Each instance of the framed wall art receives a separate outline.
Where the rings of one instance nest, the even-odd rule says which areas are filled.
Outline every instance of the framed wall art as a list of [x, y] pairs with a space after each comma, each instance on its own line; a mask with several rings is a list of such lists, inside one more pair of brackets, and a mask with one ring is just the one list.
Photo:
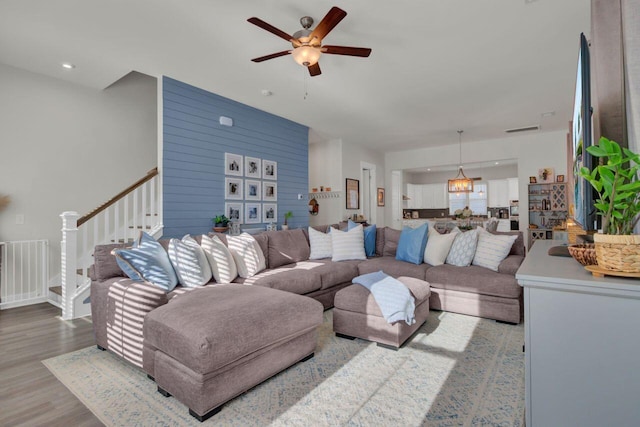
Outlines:
[[262, 207], [263, 215], [263, 217], [262, 222], [267, 223], [273, 222], [277, 222], [277, 204], [275, 203], [264, 203]]
[[232, 223], [236, 223], [241, 224], [243, 221], [243, 203], [227, 202], [225, 205], [225, 214], [229, 219]]
[[277, 201], [277, 183], [274, 182], [264, 181], [262, 183], [262, 200], [265, 201]]
[[243, 177], [243, 156], [241, 155], [230, 153], [225, 153], [225, 175], [238, 176]]
[[381, 207], [385, 206], [385, 192], [384, 188], [377, 188], [377, 206]]
[[244, 224], [254, 224], [262, 222], [261, 213], [261, 203], [245, 203], [245, 213]]
[[264, 179], [273, 180], [277, 180], [277, 162], [268, 160], [263, 160], [262, 163], [262, 178]]
[[250, 178], [261, 179], [261, 159], [253, 157], [245, 156], [244, 172], [246, 177]]
[[227, 177], [225, 180], [225, 199], [238, 200], [243, 200], [243, 178], [231, 178]]
[[542, 168], [538, 170], [538, 183], [553, 183], [555, 180], [554, 173], [554, 169], [552, 168]]
[[262, 191], [261, 181], [255, 180], [245, 179], [245, 200], [260, 201], [261, 199], [261, 189]]
[[347, 178], [346, 181], [346, 209], [359, 209], [359, 180]]

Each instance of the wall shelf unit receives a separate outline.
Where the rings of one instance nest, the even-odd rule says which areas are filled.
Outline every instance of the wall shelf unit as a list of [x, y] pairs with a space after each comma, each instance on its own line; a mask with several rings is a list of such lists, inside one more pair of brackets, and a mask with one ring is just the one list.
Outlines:
[[548, 240], [554, 238], [554, 227], [558, 227], [565, 223], [568, 211], [567, 188], [567, 183], [546, 183], [542, 184], [529, 184], [528, 188], [529, 224], [529, 249], [535, 240]]

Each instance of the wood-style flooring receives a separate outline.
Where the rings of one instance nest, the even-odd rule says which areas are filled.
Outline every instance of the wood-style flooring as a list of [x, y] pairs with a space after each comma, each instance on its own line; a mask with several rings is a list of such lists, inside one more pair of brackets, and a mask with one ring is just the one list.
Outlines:
[[88, 320], [63, 321], [59, 319], [61, 310], [47, 303], [0, 311], [0, 426], [101, 426], [102, 424], [68, 389], [57, 380], [41, 362], [42, 360], [94, 345], [92, 325]]

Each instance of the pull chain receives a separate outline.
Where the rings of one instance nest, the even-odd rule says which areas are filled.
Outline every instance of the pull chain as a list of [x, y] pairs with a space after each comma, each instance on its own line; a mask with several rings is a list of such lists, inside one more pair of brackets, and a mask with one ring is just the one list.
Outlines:
[[305, 67], [304, 72], [304, 95], [303, 99], [306, 100], [308, 96], [308, 71]]

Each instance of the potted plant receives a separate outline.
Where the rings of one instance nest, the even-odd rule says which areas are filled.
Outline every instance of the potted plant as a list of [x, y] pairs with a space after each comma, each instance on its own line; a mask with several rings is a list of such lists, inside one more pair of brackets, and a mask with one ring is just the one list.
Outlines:
[[214, 224], [214, 231], [219, 232], [224, 232], [228, 230], [230, 221], [225, 215], [218, 215], [211, 220]]
[[640, 169], [640, 156], [628, 149], [621, 147], [614, 141], [601, 137], [598, 144], [587, 148], [588, 153], [595, 157], [603, 159], [592, 171], [585, 167], [581, 168], [579, 175], [588, 181], [597, 192], [598, 197], [594, 204], [598, 215], [602, 217], [602, 232], [593, 236], [596, 244], [596, 254], [599, 267], [609, 270], [625, 272], [640, 272], [640, 235], [633, 235], [633, 230], [638, 222], [640, 210], [640, 181], [637, 174]]
[[284, 222], [282, 226], [282, 230], [288, 230], [289, 226], [288, 225], [288, 221], [293, 215], [292, 211], [287, 211], [284, 215]]

